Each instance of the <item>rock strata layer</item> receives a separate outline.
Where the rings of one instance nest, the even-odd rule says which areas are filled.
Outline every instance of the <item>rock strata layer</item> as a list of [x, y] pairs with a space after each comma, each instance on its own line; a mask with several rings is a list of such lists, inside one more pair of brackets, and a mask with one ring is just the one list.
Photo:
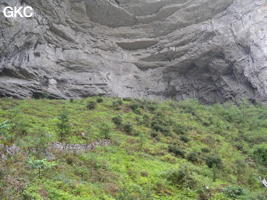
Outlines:
[[0, 0], [0, 11], [6, 6], [22, 6], [29, 5], [34, 8], [35, 14], [33, 18], [5, 18], [1, 12], [0, 17], [0, 96], [5, 97], [25, 98], [29, 97], [70, 98], [78, 98], [96, 95], [142, 98], [163, 99], [169, 98], [179, 100], [190, 98], [196, 98], [205, 103], [221, 102], [246, 98], [267, 103], [267, 0]]

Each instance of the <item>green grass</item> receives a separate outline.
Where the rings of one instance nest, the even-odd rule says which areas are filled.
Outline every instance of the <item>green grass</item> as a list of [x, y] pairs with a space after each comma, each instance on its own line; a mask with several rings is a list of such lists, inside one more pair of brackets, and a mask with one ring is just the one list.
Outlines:
[[[35, 200], [142, 200], [229, 200], [233, 199], [248, 200], [262, 200], [267, 198], [266, 188], [260, 183], [259, 176], [264, 177], [267, 173], [267, 108], [260, 105], [252, 105], [243, 100], [238, 106], [230, 103], [211, 105], [202, 105], [195, 101], [191, 100], [181, 102], [167, 101], [159, 103], [144, 100], [93, 97], [85, 99], [68, 101], [64, 100], [30, 99], [26, 100], [0, 99], [0, 124], [7, 121], [9, 125], [0, 129], [1, 143], [7, 146], [15, 144], [25, 150], [0, 161], [0, 200], [16, 199]], [[52, 152], [54, 158], [49, 160], [45, 152], [48, 143], [60, 141], [71, 144], [83, 144], [93, 142], [107, 137], [112, 141], [111, 145], [104, 147], [97, 147], [94, 151], [84, 153]], [[46, 159], [40, 166], [29, 165], [29, 161], [37, 162]], [[122, 123], [114, 123], [114, 118], [122, 118]], [[28, 151], [31, 146], [39, 151]], [[4, 153], [3, 145], [0, 153]]]

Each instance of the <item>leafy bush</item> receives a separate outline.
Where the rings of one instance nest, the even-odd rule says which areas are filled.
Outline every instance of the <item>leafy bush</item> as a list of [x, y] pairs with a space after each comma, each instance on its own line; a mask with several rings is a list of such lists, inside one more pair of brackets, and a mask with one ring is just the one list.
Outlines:
[[96, 102], [94, 101], [89, 101], [87, 104], [87, 109], [90, 110], [94, 110], [96, 107]]
[[123, 102], [122, 100], [116, 100], [118, 101], [113, 101], [112, 103], [112, 107], [116, 110], [120, 110], [120, 106], [124, 103]]
[[142, 103], [132, 103], [134, 104], [130, 104], [129, 106], [132, 111], [137, 114], [141, 114], [141, 109], [144, 109], [144, 105], [143, 107]]
[[97, 98], [96, 102], [98, 103], [102, 103], [104, 101], [103, 98], [99, 98], [101, 97]]
[[130, 102], [134, 100], [131, 98], [123, 98], [123, 101], [127, 101]]
[[209, 153], [210, 151], [211, 150], [207, 148], [203, 148], [200, 150], [204, 153]]
[[223, 193], [228, 197], [232, 199], [236, 199], [243, 195], [244, 195], [244, 190], [241, 188], [237, 186], [229, 186], [223, 190]]
[[166, 136], [171, 136], [171, 132], [169, 127], [158, 121], [153, 121], [151, 125], [151, 128], [155, 130], [156, 131], [160, 132]]
[[133, 128], [132, 124], [128, 123], [123, 125], [123, 129], [126, 133], [131, 134], [133, 130]]
[[150, 127], [150, 117], [148, 115], [144, 114], [143, 117], [143, 118], [142, 122], [145, 126]]
[[3, 130], [7, 130], [10, 126], [10, 122], [9, 121], [5, 121], [1, 123], [0, 124], [0, 132], [1, 130], [0, 134]]
[[210, 200], [212, 196], [212, 190], [210, 190], [210, 189], [206, 187], [202, 187], [202, 188], [198, 190], [198, 195], [199, 193], [198, 198], [198, 200]]
[[253, 155], [255, 159], [256, 160], [260, 163], [266, 166], [267, 166], [267, 145], [260, 145], [256, 146], [253, 152]]
[[168, 181], [172, 182], [171, 183], [179, 188], [188, 188], [192, 189], [196, 187], [197, 183], [197, 182], [193, 177], [192, 173], [190, 169], [186, 167], [182, 167], [179, 169], [172, 170], [168, 172], [166, 177]]
[[115, 125], [119, 127], [120, 126], [122, 125], [122, 117], [120, 116], [115, 116], [117, 117], [113, 117], [112, 120]]
[[182, 150], [176, 145], [171, 145], [171, 147], [170, 145], [168, 149], [169, 151], [170, 152], [176, 155], [177, 156], [184, 158], [185, 156], [185, 152]]
[[150, 104], [148, 105], [147, 106], [148, 111], [153, 112], [155, 112], [157, 109], [156, 105]]
[[222, 162], [221, 158], [216, 155], [210, 155], [206, 157], [205, 161], [207, 166], [210, 168], [216, 167], [217, 168], [222, 168]]
[[197, 152], [192, 152], [187, 155], [187, 160], [193, 163], [195, 163], [199, 162], [200, 159], [199, 158], [200, 154]]
[[186, 143], [188, 143], [190, 140], [187, 136], [183, 135], [180, 137], [180, 140]]
[[174, 132], [177, 134], [186, 134], [188, 130], [188, 128], [183, 125], [177, 123], [176, 125], [175, 123]]
[[136, 103], [129, 105], [130, 108], [134, 111], [135, 111], [140, 108], [140, 105]]
[[159, 133], [155, 131], [152, 131], [151, 133], [151, 137], [155, 138], [159, 136]]

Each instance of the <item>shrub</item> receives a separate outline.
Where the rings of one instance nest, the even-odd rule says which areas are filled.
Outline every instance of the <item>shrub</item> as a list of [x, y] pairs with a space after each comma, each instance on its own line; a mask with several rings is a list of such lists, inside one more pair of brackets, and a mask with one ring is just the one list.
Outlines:
[[123, 98], [123, 101], [127, 101], [130, 102], [134, 100], [130, 98], [129, 98]]
[[120, 126], [122, 125], [122, 120], [121, 116], [115, 116], [117, 117], [113, 117], [112, 120], [115, 125], [119, 127]]
[[210, 200], [212, 196], [212, 190], [210, 190], [210, 189], [206, 187], [202, 187], [202, 188], [198, 190], [198, 200]]
[[206, 157], [205, 161], [207, 166], [210, 168], [216, 167], [217, 168], [222, 168], [222, 162], [221, 158], [220, 158], [216, 155], [210, 155]]
[[104, 101], [103, 98], [99, 98], [101, 97], [97, 98], [96, 102], [98, 103], [102, 103]]
[[8, 146], [12, 144], [14, 142], [15, 138], [15, 136], [9, 132], [11, 131], [13, 125], [9, 121], [5, 121], [5, 122], [0, 123], [0, 132], [1, 142], [4, 146]]
[[180, 137], [180, 140], [186, 143], [188, 143], [190, 140], [188, 137], [183, 135], [183, 136]]
[[176, 155], [174, 156], [178, 156], [184, 158], [185, 156], [185, 152], [182, 150], [176, 145], [173, 145], [169, 146], [168, 150], [170, 150], [168, 151], [172, 153]]
[[124, 125], [123, 128], [123, 129], [126, 133], [131, 134], [133, 130], [133, 128], [132, 124], [128, 123]]
[[130, 105], [129, 104], [130, 109], [135, 113], [137, 114], [141, 114], [141, 109], [145, 108], [144, 107], [141, 103], [134, 103]]
[[143, 117], [143, 121], [142, 122], [145, 126], [150, 127], [150, 119], [148, 115], [144, 114]]
[[156, 105], [150, 104], [148, 106], [147, 104], [147, 109], [151, 112], [155, 112], [157, 108]]
[[162, 127], [161, 131], [163, 135], [168, 136], [172, 136], [172, 134], [169, 127]]
[[118, 101], [114, 101], [112, 104], [112, 106], [115, 110], [119, 110], [121, 105], [123, 104], [123, 101], [121, 100], [116, 100]]
[[216, 181], [218, 169], [221, 169], [223, 167], [221, 158], [220, 158], [216, 155], [211, 155], [209, 156], [205, 159], [206, 163], [209, 168], [212, 168], [213, 176], [213, 181]]
[[128, 106], [133, 110], [134, 111], [135, 111], [140, 108], [139, 104], [135, 103]]
[[209, 153], [210, 151], [211, 150], [207, 148], [203, 148], [200, 150], [204, 153]]
[[151, 125], [151, 128], [155, 130], [156, 131], [160, 132], [166, 136], [171, 136], [171, 133], [170, 128], [163, 123], [157, 120], [155, 121], [153, 121]]
[[155, 130], [156, 131], [162, 131], [163, 129], [163, 128], [158, 122], [154, 121], [153, 121], [151, 125], [151, 128]]
[[266, 166], [267, 166], [267, 145], [260, 145], [256, 147], [253, 152], [253, 156], [255, 159], [256, 160], [260, 163]]
[[226, 187], [223, 191], [223, 193], [228, 197], [232, 199], [236, 199], [243, 195], [244, 195], [244, 190], [241, 188], [237, 186], [230, 186]]
[[89, 101], [87, 104], [87, 109], [92, 110], [94, 110], [96, 107], [96, 102], [94, 101]]
[[103, 123], [102, 125], [101, 123], [100, 132], [101, 137], [103, 137], [105, 139], [109, 139], [112, 137], [110, 135], [111, 129], [107, 124]]
[[159, 133], [155, 131], [152, 131], [151, 133], [151, 137], [155, 138], [158, 137]]
[[139, 108], [135, 110], [132, 111], [136, 114], [141, 115], [141, 109]]
[[168, 172], [166, 177], [168, 181], [169, 181], [174, 185], [179, 188], [187, 188], [194, 189], [197, 184], [196, 180], [193, 177], [191, 170], [186, 167], [182, 167], [179, 169], [172, 170]]
[[176, 124], [174, 128], [174, 132], [177, 134], [186, 134], [188, 130], [188, 128], [180, 124]]
[[197, 152], [192, 152], [188, 154], [187, 159], [189, 161], [193, 163], [195, 163], [199, 162], [199, 153]]
[[240, 142], [236, 143], [234, 146], [238, 149], [236, 150], [243, 151], [244, 149], [244, 145]]

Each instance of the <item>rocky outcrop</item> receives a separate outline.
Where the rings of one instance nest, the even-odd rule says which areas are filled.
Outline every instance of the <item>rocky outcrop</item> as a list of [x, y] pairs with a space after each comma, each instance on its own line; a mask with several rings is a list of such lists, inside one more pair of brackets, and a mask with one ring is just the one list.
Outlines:
[[97, 0], [0, 0], [0, 7], [11, 5], [29, 5], [34, 8], [35, 14], [33, 18], [14, 18], [8, 19], [0, 14], [0, 96], [10, 96], [18, 98], [34, 97], [67, 98], [79, 98], [98, 94], [110, 96], [165, 99], [170, 98], [178, 100], [189, 98], [197, 98], [206, 103], [220, 102], [245, 98], [262, 102], [266, 102], [267, 96], [267, 4], [265, 0]]
[[[89, 152], [96, 149], [98, 147], [103, 147], [107, 146], [111, 144], [111, 141], [107, 139], [104, 139], [97, 141], [87, 144], [66, 144], [58, 142], [54, 143], [48, 144], [46, 149], [44, 151], [46, 152], [44, 152], [48, 159], [52, 158], [54, 157], [53, 153], [82, 153]], [[10, 146], [6, 146], [6, 148], [4, 145], [0, 144], [0, 159], [4, 160], [9, 156], [14, 156], [15, 154], [22, 153], [29, 153], [29, 152], [33, 153], [37, 153], [39, 149], [35, 148], [31, 148], [23, 149], [14, 144]]]

